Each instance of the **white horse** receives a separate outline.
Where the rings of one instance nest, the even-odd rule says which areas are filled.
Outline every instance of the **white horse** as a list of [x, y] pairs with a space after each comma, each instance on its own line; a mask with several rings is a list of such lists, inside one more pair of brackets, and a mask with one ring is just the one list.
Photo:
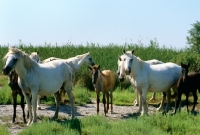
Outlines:
[[[57, 60], [43, 64], [39, 64], [37, 63], [33, 60], [26, 54], [20, 50], [16, 48], [9, 48], [9, 49], [8, 53], [4, 56], [4, 59], [6, 59], [6, 63], [2, 71], [4, 75], [8, 75], [10, 71], [14, 70], [17, 72], [18, 76], [18, 83], [26, 99], [30, 116], [27, 125], [31, 125], [32, 123], [37, 121], [36, 112], [37, 95], [43, 95], [54, 94], [56, 105], [56, 110], [54, 115], [51, 119], [55, 119], [59, 116], [58, 115], [60, 104], [60, 96], [62, 91], [66, 91], [68, 95], [71, 105], [71, 111], [72, 119], [75, 115], [75, 109], [74, 96], [72, 92], [72, 70], [70, 66], [65, 62], [58, 60]], [[32, 108], [31, 107], [30, 97], [29, 94], [33, 95], [32, 96]], [[32, 113], [32, 109], [33, 107], [33, 116]]]
[[[37, 52], [33, 52], [29, 54], [30, 58], [37, 62], [38, 63], [40, 63], [41, 65], [42, 61], [40, 59], [39, 55], [39, 51], [35, 51]], [[37, 109], [40, 110], [41, 110], [40, 103], [40, 95], [38, 95], [37, 100]]]
[[88, 53], [83, 54], [75, 56], [76, 57], [67, 58], [69, 59], [64, 59], [53, 57], [48, 58], [44, 60], [43, 59], [43, 63], [46, 63], [50, 61], [56, 60], [60, 59], [58, 60], [62, 60], [66, 62], [67, 62], [68, 65], [72, 68], [73, 72], [73, 81], [75, 78], [75, 74], [81, 67], [84, 63], [86, 63], [92, 66], [95, 65], [94, 61], [92, 60], [92, 56], [91, 58], [89, 51]]
[[[128, 79], [129, 79], [132, 86], [133, 86], [133, 90], [135, 91], [136, 98], [134, 102], [134, 106], [138, 106], [139, 104], [139, 97], [136, 86], [135, 87], [135, 82], [134, 78], [130, 77], [132, 76], [127, 75]], [[122, 58], [121, 57], [123, 56], [119, 56], [118, 59], [118, 70], [117, 71], [118, 77], [120, 81], [124, 81], [124, 79], [125, 73], [124, 76], [121, 76], [120, 72], [120, 68], [122, 64]], [[151, 64], [152, 65], [159, 64], [163, 64], [163, 62], [155, 59], [151, 59], [153, 60], [148, 60], [144, 62]], [[153, 93], [151, 99], [148, 101], [155, 100], [155, 94], [157, 93]]]
[[[125, 50], [122, 51], [124, 52], [121, 69], [122, 74], [130, 75], [135, 81], [135, 85], [140, 95], [140, 101], [138, 113], [142, 111], [142, 104], [143, 106], [143, 110], [142, 115], [144, 114], [148, 114], [148, 108], [146, 102], [147, 91], [156, 92], [166, 92], [168, 101], [167, 105], [165, 110], [168, 111], [169, 107], [170, 99], [170, 88], [174, 86], [176, 86], [178, 80], [181, 75], [181, 68], [179, 65], [170, 62], [161, 64], [153, 65], [149, 64], [145, 62], [133, 55], [134, 51], [133, 49], [131, 52], [125, 52]], [[164, 98], [163, 97], [161, 104], [163, 104], [164, 100]]]

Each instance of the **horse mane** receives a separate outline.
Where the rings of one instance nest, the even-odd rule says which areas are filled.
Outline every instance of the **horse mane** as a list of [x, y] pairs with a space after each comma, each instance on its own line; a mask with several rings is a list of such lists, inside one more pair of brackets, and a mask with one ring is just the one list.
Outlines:
[[103, 76], [104, 76], [104, 75], [100, 69], [99, 70], [98, 67], [100, 65], [93, 65], [92, 68], [96, 70], [98, 69], [100, 72]]
[[33, 66], [34, 67], [36, 62], [31, 59], [26, 53], [17, 48], [9, 48], [9, 50], [7, 54], [5, 55], [3, 59], [7, 59], [7, 58], [10, 54], [14, 54], [18, 55], [18, 56], [23, 58], [24, 62], [24, 66], [29, 72], [32, 68], [33, 70]]
[[140, 66], [140, 68], [142, 68], [144, 61], [139, 57], [137, 57], [135, 56], [138, 61], [138, 62]]
[[80, 59], [84, 57], [89, 54], [89, 52], [84, 54], [78, 55], [77, 54], [76, 58]]

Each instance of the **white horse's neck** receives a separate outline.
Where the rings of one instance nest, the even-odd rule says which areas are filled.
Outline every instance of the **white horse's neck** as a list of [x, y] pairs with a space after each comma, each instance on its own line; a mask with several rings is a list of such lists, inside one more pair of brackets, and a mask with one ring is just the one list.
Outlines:
[[18, 64], [18, 66], [16, 66], [15, 70], [18, 75], [19, 78], [25, 80], [26, 76], [28, 72], [26, 68], [21, 64]]
[[[16, 71], [20, 79], [26, 79], [26, 77], [28, 73], [33, 71], [35, 69], [33, 69], [36, 65], [37, 67], [37, 64], [34, 60], [30, 59], [28, 60], [29, 64], [28, 63], [29, 67], [28, 65], [26, 68], [24, 59], [22, 59], [21, 58], [20, 63], [17, 64], [15, 68]], [[28, 57], [30, 56], [26, 56], [24, 57]]]
[[142, 70], [142, 65], [144, 64], [143, 61], [138, 60], [137, 58], [133, 57], [134, 60], [133, 61], [131, 67], [131, 72], [130, 76], [132, 76], [134, 78], [138, 77], [138, 74], [141, 74]]
[[71, 58], [67, 59], [67, 63], [70, 65], [73, 70], [73, 72], [77, 72], [80, 68], [86, 61], [86, 56], [88, 55], [84, 55], [82, 58], [81, 56], [77, 57], [78, 56]]

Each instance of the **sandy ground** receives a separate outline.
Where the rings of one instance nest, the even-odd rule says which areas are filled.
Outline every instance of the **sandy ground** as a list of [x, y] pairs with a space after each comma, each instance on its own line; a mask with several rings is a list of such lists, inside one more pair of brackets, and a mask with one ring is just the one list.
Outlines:
[[[23, 124], [22, 117], [22, 110], [19, 104], [17, 107], [17, 115], [16, 122], [14, 123], [12, 123], [13, 107], [12, 105], [0, 105], [0, 122], [4, 124], [9, 125], [8, 128], [12, 135], [16, 135], [17, 133], [25, 128], [26, 128], [26, 124]], [[129, 117], [135, 112], [138, 110], [138, 107], [130, 106], [115, 106], [114, 104], [113, 109], [113, 113], [108, 112], [107, 117], [110, 117], [114, 119], [121, 119]], [[82, 106], [76, 106], [76, 117], [80, 118], [86, 116], [96, 115], [96, 104], [94, 100], [93, 103]], [[51, 117], [54, 115], [55, 107], [56, 106], [49, 106], [42, 104], [41, 105], [41, 110], [38, 110], [37, 113], [38, 116], [47, 116]], [[71, 109], [72, 108], [68, 105], [61, 105], [60, 109], [59, 116], [70, 117]], [[156, 111], [156, 107], [150, 106], [149, 107], [149, 113], [152, 113]], [[100, 110], [99, 114], [102, 115], [104, 115], [103, 109], [103, 105], [101, 102], [100, 106]], [[38, 121], [40, 121], [39, 118]]]

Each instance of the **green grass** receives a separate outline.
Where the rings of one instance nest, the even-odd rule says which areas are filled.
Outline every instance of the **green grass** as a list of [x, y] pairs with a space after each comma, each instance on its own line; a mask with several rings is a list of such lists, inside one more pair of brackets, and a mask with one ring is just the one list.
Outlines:
[[173, 116], [168, 115], [164, 116], [161, 114], [152, 115], [140, 117], [136, 117], [134, 116], [130, 118], [122, 120], [118, 120], [112, 119], [102, 116], [87, 116], [80, 119], [76, 119], [72, 120], [66, 119], [62, 121], [59, 120], [55, 121], [51, 121], [45, 120], [40, 123], [35, 124], [21, 131], [19, 135], [35, 134], [40, 135], [46, 134], [53, 135], [67, 134], [72, 135], [80, 135], [78, 134], [87, 135], [104, 135], [102, 134], [117, 135], [127, 134], [130, 135], [156, 135], [154, 134], [165, 135], [171, 134], [175, 135], [186, 134], [195, 135], [200, 132], [200, 127], [198, 123], [200, 122], [200, 117], [189, 114], [185, 112], [180, 113], [180, 114]]
[[0, 124], [0, 134], [3, 135], [9, 135], [9, 131], [8, 130], [4, 125]]

